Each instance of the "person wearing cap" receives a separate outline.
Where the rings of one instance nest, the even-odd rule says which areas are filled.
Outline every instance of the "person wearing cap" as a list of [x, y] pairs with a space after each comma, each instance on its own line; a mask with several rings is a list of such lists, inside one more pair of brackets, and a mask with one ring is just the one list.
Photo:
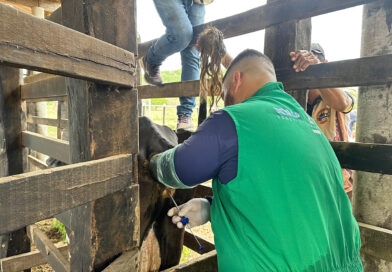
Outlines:
[[359, 255], [360, 237], [358, 225], [352, 214], [350, 202], [344, 190], [340, 166], [332, 147], [315, 122], [293, 98], [285, 92], [282, 84], [277, 81], [274, 66], [267, 56], [257, 51], [248, 49], [239, 54], [231, 63], [222, 81], [222, 97], [226, 108], [212, 113], [184, 143], [152, 157], [149, 166], [154, 178], [167, 187], [179, 189], [189, 189], [212, 178], [213, 198], [195, 198], [180, 206], [171, 208], [168, 213], [176, 227], [183, 228], [181, 216], [188, 217], [190, 228], [211, 221], [220, 272], [291, 271], [317, 272], [322, 271], [347, 272], [359, 272], [363, 270]]
[[[350, 113], [354, 105], [354, 98], [347, 92], [343, 89], [339, 88], [328, 88], [324, 89], [313, 89], [309, 90], [308, 97], [307, 113], [313, 118], [329, 141], [343, 141], [347, 142], [349, 139], [349, 131], [348, 126], [349, 122], [347, 113]], [[293, 69], [297, 72], [305, 71], [310, 65], [315, 65], [328, 62], [325, 56], [324, 50], [319, 43], [312, 43], [310, 51], [304, 50], [300, 50], [296, 52], [290, 52], [290, 59], [294, 62]], [[342, 169], [344, 180], [344, 187], [346, 192], [351, 199], [352, 189], [352, 184], [353, 178], [351, 170], [346, 169]]]

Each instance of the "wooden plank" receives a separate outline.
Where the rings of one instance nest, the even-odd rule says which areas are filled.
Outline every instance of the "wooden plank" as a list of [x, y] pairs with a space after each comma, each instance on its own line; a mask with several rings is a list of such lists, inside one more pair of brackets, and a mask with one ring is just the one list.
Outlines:
[[286, 90], [301, 89], [310, 89], [321, 88], [340, 87], [367, 86], [385, 84], [392, 82], [392, 54], [389, 55], [369, 57], [340, 61], [332, 62], [324, 64], [310, 66], [306, 71], [297, 73], [292, 69], [281, 71], [277, 71], [278, 80], [283, 82]]
[[[50, 118], [46, 118], [35, 116], [28, 115], [27, 122], [33, 124], [39, 124], [44, 125], [57, 127], [58, 125], [58, 120], [56, 119]], [[68, 120], [60, 120], [60, 128], [68, 128]]]
[[36, 158], [31, 155], [29, 155], [28, 158], [29, 162], [31, 163], [38, 168], [42, 170], [50, 168], [44, 163], [44, 162]]
[[[0, 132], [2, 144], [0, 148], [1, 162], [0, 177], [22, 173], [27, 168], [26, 151], [20, 144], [20, 137], [21, 131], [25, 129], [26, 125], [23, 121], [24, 117], [23, 107], [25, 106], [20, 97], [20, 84], [22, 75], [20, 70], [7, 67], [0, 67], [0, 127], [4, 128]], [[16, 255], [30, 251], [30, 242], [26, 234], [26, 230], [24, 227], [16, 231], [0, 237], [1, 246], [0, 251], [0, 257], [11, 256]]]
[[358, 223], [361, 233], [361, 252], [380, 259], [386, 260], [392, 263], [392, 230], [390, 230], [370, 225], [362, 223]]
[[33, 242], [44, 258], [56, 272], [70, 272], [70, 264], [68, 258], [63, 255], [59, 250], [41, 230], [35, 225], [28, 226], [29, 239]]
[[176, 266], [163, 271], [164, 272], [197, 272], [201, 271], [206, 272], [217, 272], [218, 268], [216, 250], [212, 251], [191, 260], [190, 261]]
[[66, 141], [40, 135], [40, 134], [28, 131], [22, 131], [22, 145], [29, 148], [64, 162], [69, 164], [71, 162], [70, 157], [70, 150], [69, 143]]
[[0, 197], [1, 201], [0, 210], [0, 234], [6, 233], [16, 229], [50, 217], [70, 209], [113, 193], [128, 187], [132, 181], [132, 155], [118, 155], [109, 158], [44, 170], [6, 177], [0, 179]]
[[355, 143], [336, 142], [330, 142], [339, 160], [342, 167], [343, 168], [383, 174], [392, 174], [392, 145], [384, 144]]
[[15, 66], [77, 78], [86, 79], [116, 85], [133, 86], [135, 78], [135, 62], [133, 53], [86, 35], [77, 32], [55, 23], [37, 18], [33, 16], [19, 12], [17, 10], [0, 3], [0, 14], [2, 14], [0, 24], [0, 64]]
[[[0, 259], [0, 270], [3, 272], [8, 272], [21, 271], [37, 266], [42, 265], [48, 262], [44, 259], [39, 250], [34, 251], [30, 252], [10, 257], [2, 259]], [[68, 257], [69, 247], [67, 244], [62, 244], [60, 245], [55, 245], [62, 255], [66, 258]]]
[[59, 76], [54, 76], [27, 84], [21, 86], [21, 93], [22, 99], [27, 100], [38, 100], [36, 99], [44, 100], [47, 98], [53, 98], [58, 99], [59, 97], [63, 97], [67, 95], [66, 88], [66, 78]]
[[140, 271], [138, 270], [139, 264], [139, 251], [138, 249], [134, 249], [134, 250], [122, 253], [119, 257], [112, 262], [108, 267], [103, 270], [103, 272], [120, 272], [118, 271], [125, 272], [131, 272]]
[[197, 238], [200, 243], [204, 248], [204, 250], [202, 251], [200, 251], [200, 247], [198, 243], [196, 242], [195, 238], [191, 232], [187, 229], [186, 229], [184, 233], [184, 246], [185, 246], [196, 252], [200, 254], [205, 254], [211, 251], [215, 250], [215, 248], [214, 243], [212, 243], [199, 236], [197, 236]]
[[26, 84], [31, 83], [42, 80], [47, 79], [53, 77], [57, 76], [56, 75], [44, 73], [35, 73], [37, 74], [29, 75], [23, 78], [23, 83]]
[[59, 0], [1, 0], [0, 2], [7, 4], [14, 4], [26, 6], [31, 8], [34, 7], [40, 7], [45, 9], [45, 10], [53, 12], [55, 10], [61, 6], [61, 1]]
[[[370, 57], [339, 61], [310, 66], [306, 71], [297, 73], [291, 69], [277, 70], [278, 80], [283, 82], [286, 90], [303, 90], [319, 88], [345, 87], [360, 86], [368, 86], [382, 84], [386, 84], [392, 82], [392, 54], [382, 56]], [[197, 96], [199, 93], [199, 80], [194, 81], [178, 82], [165, 84], [162, 86], [144, 85], [138, 87], [139, 93], [139, 97], [143, 99], [151, 98], [172, 97], [179, 97], [184, 95], [189, 96]]]
[[[303, 50], [310, 50], [311, 42], [311, 18], [297, 21], [286, 21], [280, 24], [272, 26], [266, 29], [265, 34], [264, 52], [272, 61], [276, 70], [285, 69], [292, 69], [292, 64], [288, 54], [292, 51]], [[307, 106], [307, 91], [300, 91], [293, 89], [291, 90], [284, 90], [288, 93], [306, 110]], [[268, 0], [267, 3], [271, 5], [285, 5], [289, 3], [293, 3], [298, 1], [272, 0]]]
[[139, 95], [139, 99], [155, 98], [170, 97], [177, 97], [186, 96], [184, 97], [198, 96], [200, 89], [200, 84], [198, 80], [193, 81], [178, 82], [168, 83], [161, 86], [143, 85], [138, 87]]
[[[67, 85], [69, 109], [71, 155], [72, 162], [84, 161], [125, 152], [130, 153], [138, 153], [138, 132], [137, 91], [133, 89], [116, 89], [106, 86], [96, 85], [80, 80], [67, 79]], [[71, 254], [71, 271], [79, 271], [102, 270], [121, 253], [138, 246], [140, 225], [139, 212], [139, 197], [138, 184], [129, 188], [78, 208], [74, 209], [62, 217], [70, 228]], [[132, 0], [83, 1], [77, 0], [63, 1], [62, 12], [62, 23], [66, 26], [129, 50], [136, 49], [136, 16], [135, 11], [136, 1]]]
[[[264, 5], [239, 14], [210, 22], [194, 27], [194, 35], [192, 43], [194, 44], [199, 33], [207, 26], [213, 26], [221, 30], [224, 34], [225, 38], [229, 38], [257, 31], [288, 21], [308, 18], [327, 13], [360, 5], [376, 1], [377, 0], [348, 0], [344, 1], [338, 0], [320, 0], [316, 1], [312, 0], [298, 0], [294, 1], [283, 1], [280, 3]], [[157, 40], [152, 40], [139, 45], [139, 57], [144, 56], [148, 50]]]

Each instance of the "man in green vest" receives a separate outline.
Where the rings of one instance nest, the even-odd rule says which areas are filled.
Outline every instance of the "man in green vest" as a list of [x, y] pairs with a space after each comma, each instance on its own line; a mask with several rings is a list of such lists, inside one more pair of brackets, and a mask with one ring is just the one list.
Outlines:
[[277, 82], [273, 65], [266, 56], [256, 50], [245, 50], [234, 59], [223, 78], [223, 97], [226, 108], [212, 114], [187, 141], [176, 147], [154, 156], [150, 162], [150, 169], [157, 180], [171, 188], [189, 188], [213, 178], [213, 198], [197, 198], [167, 212], [175, 225], [182, 229], [181, 217], [188, 217], [190, 227], [201, 225], [211, 220], [220, 271], [264, 271], [355, 272], [363, 270], [359, 255], [360, 243], [359, 227], [352, 214], [350, 202], [344, 190], [340, 165], [329, 143], [314, 121], [291, 96], [284, 92], [282, 84]]

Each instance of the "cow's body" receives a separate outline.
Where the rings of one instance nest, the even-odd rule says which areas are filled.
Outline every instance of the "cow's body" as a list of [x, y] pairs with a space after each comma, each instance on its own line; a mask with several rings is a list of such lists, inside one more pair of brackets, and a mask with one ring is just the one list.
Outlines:
[[[152, 178], [148, 169], [148, 161], [151, 155], [162, 152], [177, 145], [178, 141], [177, 135], [168, 127], [155, 124], [145, 117], [139, 117], [139, 172], [140, 196], [141, 224], [141, 263], [140, 272], [153, 271], [158, 271], [157, 268], [162, 269], [168, 268], [178, 264], [181, 256], [183, 241], [183, 230], [179, 230], [175, 225], [171, 223], [170, 219], [167, 215], [167, 212], [173, 205], [167, 193], [174, 193], [174, 198], [178, 204], [182, 204], [192, 198], [193, 194], [193, 190], [177, 190], [165, 191], [166, 188]], [[181, 137], [182, 142], [186, 137]]]

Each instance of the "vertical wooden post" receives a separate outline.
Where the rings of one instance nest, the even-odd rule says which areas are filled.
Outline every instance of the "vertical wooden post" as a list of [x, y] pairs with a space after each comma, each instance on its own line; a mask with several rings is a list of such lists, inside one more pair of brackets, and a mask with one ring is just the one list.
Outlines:
[[[0, 144], [0, 165], [1, 167], [0, 172], [1, 176], [13, 175], [23, 173], [26, 169], [26, 155], [25, 150], [21, 145], [20, 138], [22, 129], [24, 131], [25, 118], [22, 109], [22, 103], [20, 93], [21, 74], [19, 69], [4, 67], [0, 67]], [[7, 256], [13, 256], [30, 251], [30, 242], [26, 233], [26, 227], [12, 233], [0, 236], [0, 258]]]
[[[74, 79], [67, 79], [70, 145], [72, 162], [85, 161], [123, 153], [134, 153], [134, 169], [137, 169], [136, 155], [138, 151], [138, 124], [137, 89], [121, 89]], [[100, 271], [122, 252], [136, 248], [139, 244], [139, 190], [135, 174], [127, 189], [82, 206], [60, 216], [60, 220], [68, 227], [71, 244], [71, 271]], [[132, 52], [137, 52], [136, 35], [136, 0], [94, 0], [90, 1], [68, 0], [62, 2], [62, 22], [66, 26], [116, 45]]]
[[[291, 68], [292, 64], [289, 55], [290, 51], [294, 51], [302, 49], [306, 50], [310, 50], [311, 42], [311, 19], [289, 21], [276, 26], [265, 29], [265, 43], [264, 52], [273, 62], [276, 70]], [[288, 93], [294, 97], [298, 101], [302, 107], [306, 109], [307, 103], [307, 91], [288, 91]], [[268, 0], [268, 3], [276, 2], [281, 0]]]
[[[353, 211], [358, 221], [392, 230], [392, 203], [391, 199], [392, 191], [392, 176], [362, 172], [357, 171], [353, 192]], [[392, 144], [392, 126], [391, 105], [392, 89], [391, 84], [378, 86], [362, 87], [359, 89], [358, 104], [357, 141], [361, 142], [387, 144]], [[361, 50], [361, 57], [365, 57], [388, 54], [392, 54], [392, 41], [390, 37], [392, 36], [392, 2], [387, 0], [364, 5], [363, 16], [362, 43]], [[392, 271], [392, 263], [371, 257], [363, 254], [362, 258], [365, 271], [373, 272], [384, 271]]]

